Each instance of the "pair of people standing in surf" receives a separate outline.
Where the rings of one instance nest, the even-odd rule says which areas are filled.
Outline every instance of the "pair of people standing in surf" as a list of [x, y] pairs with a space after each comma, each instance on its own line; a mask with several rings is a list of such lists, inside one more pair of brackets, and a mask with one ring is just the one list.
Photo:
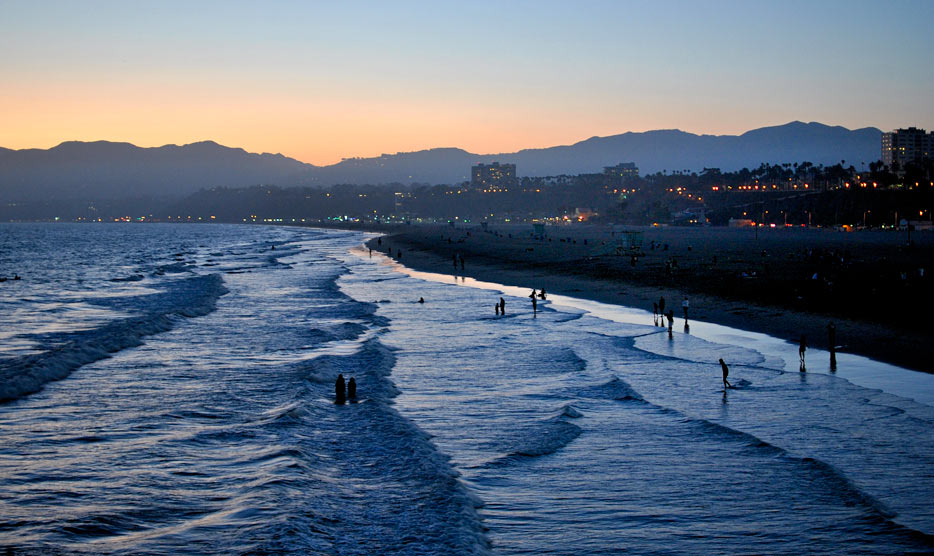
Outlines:
[[342, 374], [339, 374], [335, 383], [335, 391], [336, 403], [341, 404], [345, 403], [348, 399], [352, 402], [356, 400], [357, 394], [356, 382], [354, 377], [351, 376], [345, 387], [345, 380]]

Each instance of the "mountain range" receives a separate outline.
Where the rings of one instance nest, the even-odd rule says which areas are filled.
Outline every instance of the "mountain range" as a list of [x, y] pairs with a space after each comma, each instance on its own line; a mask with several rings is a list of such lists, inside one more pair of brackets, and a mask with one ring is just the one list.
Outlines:
[[845, 161], [856, 166], [880, 159], [881, 131], [875, 128], [849, 129], [817, 123], [792, 122], [785, 125], [761, 128], [738, 135], [698, 135], [677, 130], [631, 132], [605, 137], [594, 137], [571, 145], [496, 154], [479, 155], [455, 148], [439, 148], [367, 158], [351, 158], [330, 166], [316, 166], [277, 154], [257, 154], [207, 141], [180, 146], [172, 145], [144, 149], [128, 143], [68, 141], [50, 149], [0, 150], [0, 202], [137, 198], [177, 198], [208, 188], [273, 184], [281, 186], [327, 186], [343, 183], [371, 184], [408, 183], [452, 184], [469, 180], [471, 165], [496, 161], [516, 164], [519, 177], [602, 172], [602, 167], [633, 161], [643, 174], [661, 171], [699, 171], [706, 167], [718, 167], [725, 171], [767, 163], [803, 162], [830, 165]]

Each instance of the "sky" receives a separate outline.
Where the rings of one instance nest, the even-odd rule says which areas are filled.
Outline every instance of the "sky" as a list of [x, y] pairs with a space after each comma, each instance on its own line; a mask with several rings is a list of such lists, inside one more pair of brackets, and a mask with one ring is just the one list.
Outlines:
[[934, 0], [688, 1], [462, 1], [187, 1], [0, 0], [0, 148], [49, 148], [68, 140], [124, 141], [145, 147], [210, 140], [249, 151], [280, 153], [312, 164], [332, 164], [346, 157], [366, 157], [438, 147], [459, 147], [479, 155], [569, 144], [594, 136], [672, 128], [700, 134], [739, 134], [751, 129], [801, 120], [856, 129], [871, 126], [886, 130], [913, 125], [934, 131]]

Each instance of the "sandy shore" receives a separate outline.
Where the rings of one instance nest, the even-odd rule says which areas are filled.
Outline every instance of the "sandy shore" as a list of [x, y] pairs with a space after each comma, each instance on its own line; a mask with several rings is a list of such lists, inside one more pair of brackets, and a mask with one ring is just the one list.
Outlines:
[[[455, 254], [464, 259], [464, 268], [455, 273], [486, 281], [538, 289], [545, 288], [547, 292], [650, 310], [662, 295], [681, 323], [683, 297], [689, 298], [689, 318], [762, 333], [796, 342], [803, 333], [811, 347], [828, 349], [827, 324], [835, 323], [838, 351], [858, 354], [906, 368], [932, 373], [932, 335], [916, 316], [932, 314], [928, 266], [934, 253], [931, 234], [913, 234], [914, 246], [907, 249], [904, 235], [893, 232], [846, 233], [822, 230], [762, 230], [714, 228], [613, 228], [590, 226], [548, 228], [544, 238], [533, 237], [531, 226], [451, 227], [415, 225], [397, 227], [367, 244], [415, 270], [453, 274]], [[642, 254], [634, 259], [627, 254], [617, 254], [617, 247], [628, 248], [623, 230], [641, 232]]]

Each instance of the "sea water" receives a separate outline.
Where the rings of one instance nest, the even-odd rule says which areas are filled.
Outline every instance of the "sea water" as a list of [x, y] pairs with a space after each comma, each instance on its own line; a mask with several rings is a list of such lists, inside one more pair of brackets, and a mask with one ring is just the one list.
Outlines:
[[[357, 554], [850, 553], [895, 554], [933, 551], [934, 407], [828, 374], [789, 372], [771, 356], [742, 342], [714, 341], [637, 322], [619, 323], [545, 300], [533, 314], [528, 297], [507, 294], [505, 316], [493, 313], [501, 292], [409, 276], [359, 247], [366, 237], [359, 233], [276, 227], [205, 225], [2, 224], [0, 228], [0, 276], [22, 276], [0, 284], [0, 527], [0, 547], [16, 554]], [[354, 403], [334, 404], [336, 374], [355, 377], [360, 398]], [[735, 389], [722, 390], [719, 357], [729, 360]]]

